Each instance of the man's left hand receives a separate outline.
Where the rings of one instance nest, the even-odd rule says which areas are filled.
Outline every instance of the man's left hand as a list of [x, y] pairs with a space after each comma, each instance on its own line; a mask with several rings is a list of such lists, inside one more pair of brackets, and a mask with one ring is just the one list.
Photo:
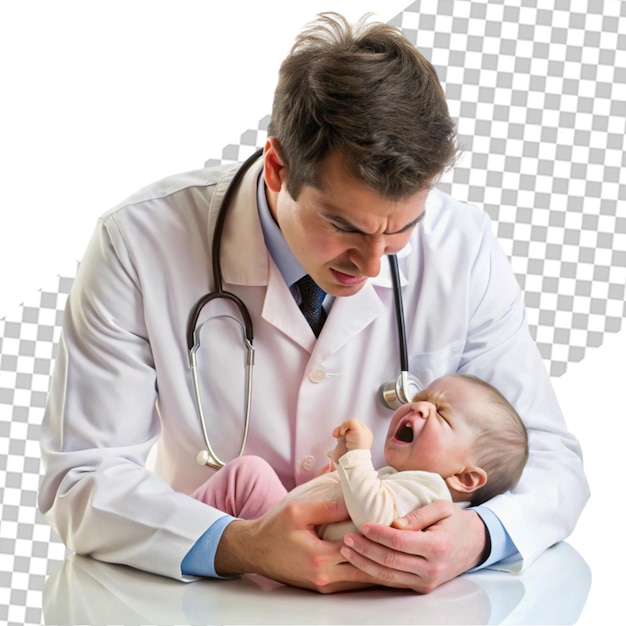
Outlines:
[[371, 523], [365, 524], [360, 528], [363, 535], [353, 534], [345, 535], [341, 555], [362, 572], [364, 582], [376, 581], [380, 585], [411, 589], [420, 593], [428, 593], [440, 585], [476, 566], [484, 560], [484, 554], [489, 543], [488, 536], [484, 523], [476, 512], [462, 509], [450, 502], [440, 501], [425, 506], [407, 515], [390, 527]]

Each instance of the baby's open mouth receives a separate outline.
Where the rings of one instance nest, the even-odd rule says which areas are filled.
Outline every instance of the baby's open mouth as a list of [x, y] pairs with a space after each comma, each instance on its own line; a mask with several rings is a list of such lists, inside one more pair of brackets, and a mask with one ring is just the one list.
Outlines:
[[411, 422], [405, 421], [399, 426], [395, 434], [395, 438], [400, 441], [404, 442], [409, 443], [413, 442], [414, 437], [413, 428]]

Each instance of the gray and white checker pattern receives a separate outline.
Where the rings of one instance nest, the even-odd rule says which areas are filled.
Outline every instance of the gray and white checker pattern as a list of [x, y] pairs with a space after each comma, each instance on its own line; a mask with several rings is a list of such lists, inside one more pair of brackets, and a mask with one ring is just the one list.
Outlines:
[[446, 91], [466, 156], [441, 186], [453, 196], [483, 205], [494, 221], [495, 232], [508, 254], [525, 295], [531, 329], [552, 376], [564, 374], [568, 363], [582, 360], [586, 349], [600, 346], [604, 332], [618, 332], [624, 315], [624, 291], [626, 283], [626, 189], [624, 182], [624, 138], [626, 122], [626, 3], [613, 1], [563, 2], [548, 3], [531, 0], [520, 2], [415, 2], [392, 21], [436, 66]]
[[46, 576], [54, 571], [66, 556], [66, 549], [35, 506], [41, 469], [39, 445], [39, 433], [65, 302], [72, 282], [75, 268], [65, 274], [73, 277], [58, 277], [51, 279], [45, 287], [0, 321], [0, 624], [41, 624], [42, 591]]
[[[435, 64], [445, 88], [465, 155], [439, 186], [457, 198], [482, 205], [493, 219], [494, 230], [507, 253], [525, 294], [530, 325], [551, 376], [562, 376], [569, 363], [584, 359], [586, 350], [600, 345], [605, 334], [619, 331], [626, 312], [626, 203], [624, 137], [626, 130], [626, 3], [616, 0], [554, 0], [548, 3], [537, 0], [431, 0], [413, 3], [391, 21]], [[0, 623], [40, 625], [43, 581], [63, 560], [66, 550], [36, 510], [35, 502], [40, 470], [38, 435], [62, 312], [75, 267], [57, 277], [0, 322]], [[266, 141], [267, 115], [209, 163], [241, 161]]]

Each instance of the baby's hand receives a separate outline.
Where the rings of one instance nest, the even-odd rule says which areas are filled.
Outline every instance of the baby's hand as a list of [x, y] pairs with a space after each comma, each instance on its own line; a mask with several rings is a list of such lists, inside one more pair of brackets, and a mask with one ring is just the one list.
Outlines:
[[373, 436], [369, 428], [361, 421], [355, 418], [350, 418], [334, 429], [332, 434], [338, 440], [335, 449], [329, 453], [329, 457], [335, 462], [349, 450], [364, 449], [370, 449], [373, 441]]

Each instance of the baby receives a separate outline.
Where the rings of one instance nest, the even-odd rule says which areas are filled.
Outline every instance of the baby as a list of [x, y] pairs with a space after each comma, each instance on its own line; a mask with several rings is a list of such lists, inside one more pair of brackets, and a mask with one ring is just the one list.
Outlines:
[[473, 376], [453, 374], [438, 379], [416, 395], [412, 402], [399, 408], [392, 416], [385, 442], [384, 454], [387, 466], [377, 470], [373, 467], [371, 455], [372, 433], [364, 423], [354, 417], [345, 421], [332, 432], [338, 443], [329, 454], [331, 461], [329, 471], [287, 492], [270, 465], [258, 457], [244, 456], [229, 463], [210, 478], [191, 495], [231, 515], [247, 519], [259, 517], [283, 498], [315, 500], [344, 500], [351, 520], [318, 527], [318, 535], [325, 539], [341, 539], [346, 533], [357, 531], [363, 523], [372, 522], [388, 525], [408, 513], [435, 500], [450, 500], [462, 506], [479, 504], [515, 486], [528, 458], [527, 430], [513, 407], [494, 387]]

